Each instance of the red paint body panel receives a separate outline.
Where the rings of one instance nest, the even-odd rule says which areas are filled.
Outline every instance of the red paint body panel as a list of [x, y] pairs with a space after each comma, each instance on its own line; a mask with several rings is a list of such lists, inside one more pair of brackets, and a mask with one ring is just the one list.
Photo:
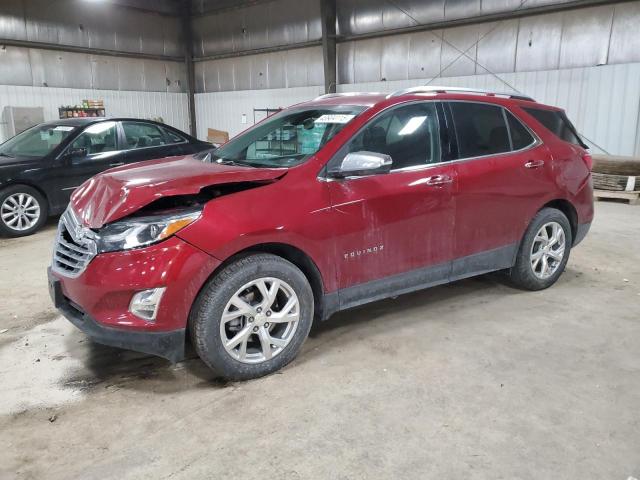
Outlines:
[[[306, 163], [289, 169], [249, 168], [206, 164], [189, 157], [159, 160], [113, 169], [91, 179], [73, 194], [72, 206], [88, 227], [95, 228], [124, 217], [163, 196], [194, 194], [207, 186], [250, 181], [272, 181], [258, 187], [224, 195], [205, 204], [201, 218], [160, 244], [135, 250], [97, 255], [78, 278], [59, 277], [65, 294], [101, 324], [125, 329], [164, 330], [184, 328], [196, 293], [218, 266], [238, 252], [264, 244], [285, 244], [301, 250], [319, 268], [325, 293], [334, 293], [353, 286], [434, 265], [445, 265], [455, 259], [518, 243], [531, 219], [546, 202], [566, 199], [576, 210], [579, 224], [590, 223], [593, 217], [592, 189], [589, 170], [581, 158], [585, 151], [556, 138], [519, 107], [524, 104], [553, 109], [529, 102], [490, 96], [461, 94], [411, 95], [388, 98], [381, 94], [329, 98], [307, 103], [311, 105], [363, 105], [369, 108], [348, 124]], [[477, 100], [506, 107], [533, 130], [540, 140], [536, 148], [476, 159], [467, 159], [375, 176], [326, 181], [320, 172], [337, 151], [374, 116], [389, 107], [411, 100]], [[158, 286], [167, 286], [155, 325], [128, 314], [128, 306], [134, 292]], [[427, 185], [428, 177], [445, 174], [452, 182], [439, 186]], [[531, 160], [545, 161], [542, 168], [528, 169], [523, 165]]]
[[[169, 331], [185, 327], [189, 312], [196, 295], [208, 277], [221, 264], [218, 260], [176, 237], [172, 237], [164, 242], [149, 247], [122, 252], [101, 254], [92, 260], [85, 271], [77, 278], [64, 277], [54, 272], [53, 275], [61, 280], [63, 294], [101, 325], [125, 329], [152, 331]], [[139, 291], [162, 286], [166, 287], [156, 321], [152, 323], [144, 321], [128, 312], [129, 304], [133, 295]]]
[[196, 194], [204, 187], [221, 184], [248, 181], [261, 181], [274, 179], [284, 174], [286, 169], [259, 169], [204, 163], [189, 156], [148, 161], [111, 169], [90, 179], [74, 192], [71, 199], [71, 204], [75, 211], [79, 213], [84, 224], [91, 228], [99, 228], [105, 224], [124, 217], [147, 205], [158, 198], [177, 195]]
[[[454, 233], [454, 208], [455, 168], [451, 163], [424, 169], [393, 172], [386, 175], [366, 177], [342, 182], [337, 181], [328, 183], [331, 194], [333, 233], [338, 269], [339, 289], [419, 268], [451, 262]], [[442, 186], [429, 186], [426, 179], [436, 175], [449, 175], [453, 182]]]
[[[519, 241], [532, 218], [540, 207], [557, 196], [551, 165], [551, 158], [547, 150], [542, 144], [525, 152], [504, 154], [457, 163], [458, 189], [456, 196], [456, 209], [455, 218], [456, 230], [454, 256], [457, 258], [515, 243]], [[533, 159], [545, 161], [545, 166], [537, 169], [527, 169], [524, 164]]]

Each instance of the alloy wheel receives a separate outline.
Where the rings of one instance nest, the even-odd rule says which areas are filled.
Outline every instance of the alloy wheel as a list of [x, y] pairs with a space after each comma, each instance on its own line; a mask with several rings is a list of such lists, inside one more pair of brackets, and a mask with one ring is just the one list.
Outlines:
[[566, 238], [564, 230], [560, 224], [556, 222], [550, 222], [545, 224], [539, 229], [534, 238], [530, 255], [530, 262], [533, 273], [540, 279], [546, 279], [554, 275], [560, 267], [565, 253], [566, 242]]
[[225, 307], [220, 324], [220, 334], [226, 352], [234, 359], [244, 363], [261, 363], [269, 360], [281, 353], [294, 337], [300, 319], [300, 309], [298, 297], [292, 287], [281, 279], [266, 277], [251, 281], [240, 288], [231, 298]]
[[0, 216], [4, 224], [10, 229], [18, 231], [24, 231], [29, 229], [36, 225], [40, 217], [41, 211], [38, 201], [31, 195], [27, 193], [16, 193], [7, 197], [3, 202], [0, 208]]

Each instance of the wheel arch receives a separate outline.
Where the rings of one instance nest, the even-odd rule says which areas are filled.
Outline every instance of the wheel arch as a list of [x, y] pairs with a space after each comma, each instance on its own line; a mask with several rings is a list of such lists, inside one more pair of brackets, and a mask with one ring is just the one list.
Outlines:
[[541, 210], [544, 208], [554, 208], [561, 211], [566, 216], [569, 221], [571, 227], [572, 239], [572, 243], [574, 243], [577, 235], [578, 221], [578, 216], [577, 211], [573, 204], [569, 201], [565, 199], [556, 199], [548, 202], [539, 209]]
[[[325, 303], [324, 282], [320, 270], [311, 256], [299, 248], [287, 243], [273, 242], [261, 243], [249, 246], [231, 255], [220, 264], [211, 274], [209, 278], [214, 276], [225, 267], [231, 263], [252, 254], [265, 253], [276, 255], [290, 262], [300, 269], [307, 279], [311, 287], [314, 298], [314, 319], [324, 318]], [[208, 282], [204, 281], [203, 287]]]
[[47, 204], [47, 210], [48, 216], [52, 210], [52, 206], [51, 201], [49, 197], [45, 191], [40, 187], [27, 181], [12, 181], [12, 182], [4, 184], [0, 187], [0, 192], [1, 192], [8, 188], [19, 186], [26, 186], [35, 190], [42, 195], [45, 200]]

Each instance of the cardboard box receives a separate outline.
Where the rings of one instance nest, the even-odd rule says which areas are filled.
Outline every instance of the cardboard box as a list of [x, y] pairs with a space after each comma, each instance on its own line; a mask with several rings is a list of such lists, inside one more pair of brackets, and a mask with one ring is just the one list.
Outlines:
[[217, 129], [208, 128], [207, 141], [215, 145], [220, 145], [227, 142], [229, 139], [229, 133], [225, 131], [215, 130]]

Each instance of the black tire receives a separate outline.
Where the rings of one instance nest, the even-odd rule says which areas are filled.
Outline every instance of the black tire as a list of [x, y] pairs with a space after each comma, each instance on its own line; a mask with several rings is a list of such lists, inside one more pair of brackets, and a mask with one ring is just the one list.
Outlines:
[[[189, 321], [189, 327], [194, 348], [201, 359], [219, 375], [230, 380], [244, 380], [256, 378], [272, 373], [284, 367], [295, 358], [308, 335], [313, 321], [314, 311], [314, 302], [312, 290], [306, 277], [295, 265], [277, 255], [257, 253], [238, 259], [225, 267], [208, 281], [199, 294], [192, 308]], [[235, 293], [247, 283], [267, 276], [286, 282], [293, 290], [298, 298], [299, 316], [297, 327], [288, 344], [277, 354], [261, 363], [244, 363], [231, 356], [224, 347], [220, 327], [225, 307]]]
[[[570, 223], [564, 213], [559, 210], [552, 208], [544, 208], [537, 213], [531, 222], [524, 235], [517, 254], [515, 265], [507, 271], [508, 278], [513, 285], [522, 289], [534, 291], [545, 289], [554, 284], [558, 279], [564, 270], [569, 258], [571, 247], [573, 241]], [[565, 248], [563, 257], [554, 273], [546, 278], [541, 278], [534, 273], [531, 261], [531, 256], [534, 240], [537, 234], [544, 225], [551, 222], [555, 222], [561, 226], [565, 236]]]
[[30, 227], [22, 230], [8, 224], [4, 216], [0, 214], [0, 235], [10, 237], [19, 237], [31, 235], [41, 228], [48, 218], [48, 202], [40, 192], [30, 186], [24, 185], [12, 185], [0, 191], [0, 213], [7, 213], [3, 207], [7, 199], [17, 194], [26, 194], [33, 198], [38, 205], [39, 209], [39, 216], [36, 222]]

